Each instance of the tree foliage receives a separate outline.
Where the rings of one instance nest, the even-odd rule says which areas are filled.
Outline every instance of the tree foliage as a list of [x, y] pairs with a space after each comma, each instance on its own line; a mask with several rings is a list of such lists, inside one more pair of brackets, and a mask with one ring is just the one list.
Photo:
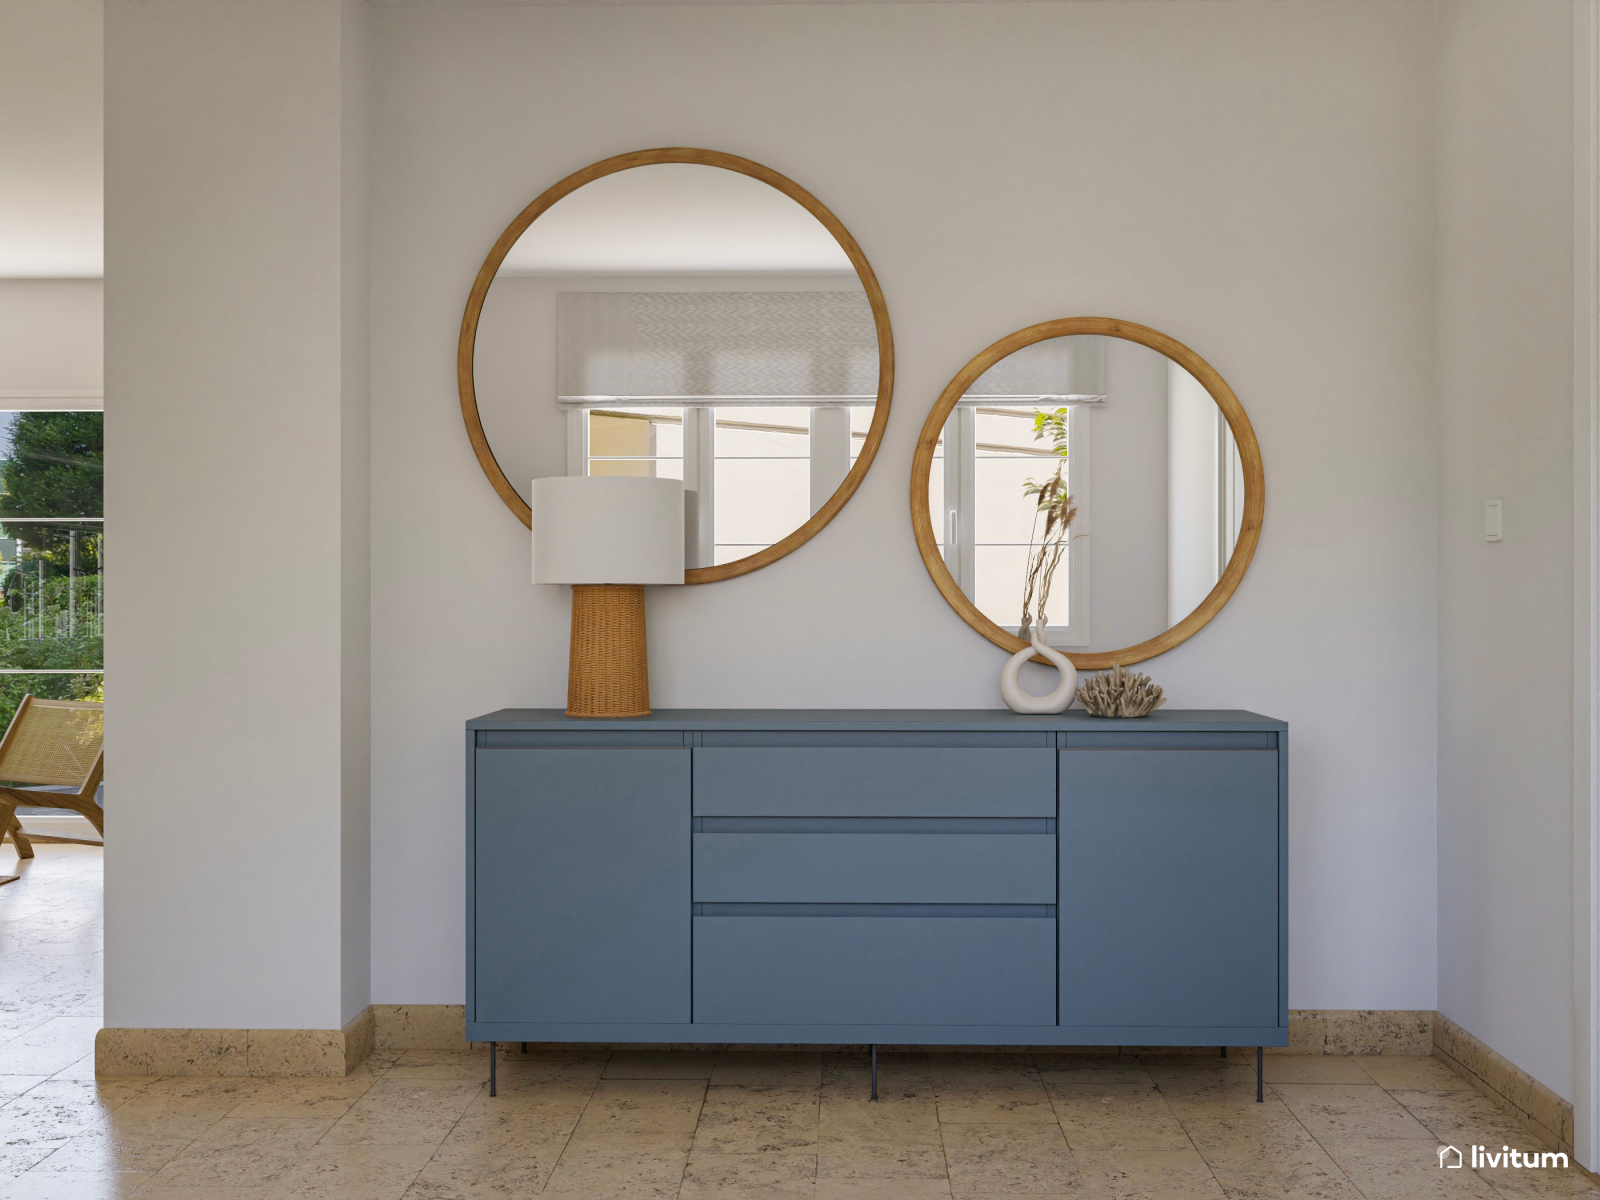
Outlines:
[[[69, 568], [72, 540], [69, 527], [24, 521], [20, 518], [98, 517], [103, 515], [103, 414], [96, 412], [27, 412], [16, 414], [11, 425], [11, 452], [0, 465], [0, 529], [43, 558], [55, 569], [63, 571]], [[98, 572], [98, 550], [80, 535], [77, 560], [79, 573]], [[84, 531], [98, 533], [98, 528], [86, 527]]]

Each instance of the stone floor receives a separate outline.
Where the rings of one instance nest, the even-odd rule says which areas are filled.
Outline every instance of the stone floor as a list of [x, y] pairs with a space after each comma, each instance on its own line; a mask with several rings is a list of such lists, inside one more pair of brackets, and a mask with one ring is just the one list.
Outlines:
[[94, 1079], [90, 1052], [99, 1017], [99, 851], [44, 844], [20, 881], [0, 889], [0, 1200], [288, 1200], [504, 1200], [532, 1196], [570, 1200], [984, 1200], [988, 1198], [1336, 1200], [1600, 1196], [1576, 1170], [1440, 1170], [1438, 1145], [1545, 1148], [1432, 1058], [1267, 1057], [1267, 1103], [1254, 1103], [1254, 1070], [1248, 1055], [1096, 1054], [882, 1055], [879, 1102], [870, 1102], [864, 1054], [715, 1052], [543, 1052], [501, 1060], [499, 1097], [487, 1097], [484, 1053], [379, 1052], [347, 1079]]

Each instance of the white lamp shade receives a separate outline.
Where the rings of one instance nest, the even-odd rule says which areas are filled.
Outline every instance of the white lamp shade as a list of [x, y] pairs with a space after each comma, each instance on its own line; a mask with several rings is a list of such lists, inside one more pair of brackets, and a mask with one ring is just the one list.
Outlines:
[[684, 488], [678, 479], [602, 476], [565, 476], [535, 479], [532, 484], [533, 582], [549, 584], [683, 584], [685, 565]]

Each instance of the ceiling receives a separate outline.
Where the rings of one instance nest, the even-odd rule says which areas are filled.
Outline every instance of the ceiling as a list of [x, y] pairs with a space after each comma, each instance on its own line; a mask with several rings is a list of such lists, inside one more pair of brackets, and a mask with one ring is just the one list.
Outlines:
[[656, 164], [622, 171], [591, 182], [556, 203], [532, 224], [510, 251], [501, 270], [518, 275], [738, 273], [832, 273], [854, 271], [847, 256], [825, 227], [796, 202], [763, 182], [723, 168], [689, 164]]
[[0, 0], [0, 278], [95, 278], [103, 275], [103, 9], [101, 0]]

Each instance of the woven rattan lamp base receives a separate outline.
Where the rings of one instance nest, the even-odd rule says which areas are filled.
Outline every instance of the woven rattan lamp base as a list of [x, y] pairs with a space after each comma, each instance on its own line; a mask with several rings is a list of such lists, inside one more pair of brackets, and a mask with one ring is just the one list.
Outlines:
[[572, 588], [571, 633], [567, 715], [577, 717], [629, 717], [650, 715], [645, 614], [643, 585], [574, 584]]

